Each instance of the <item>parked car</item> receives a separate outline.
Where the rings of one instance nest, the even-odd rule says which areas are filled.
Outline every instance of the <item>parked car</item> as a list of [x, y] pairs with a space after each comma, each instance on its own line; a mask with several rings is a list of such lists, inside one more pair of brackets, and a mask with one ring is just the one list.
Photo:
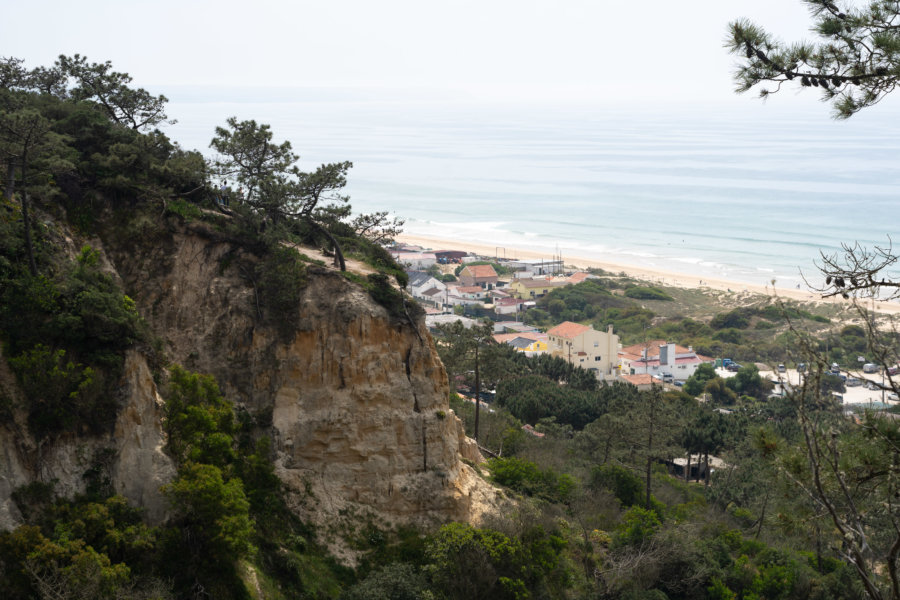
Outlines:
[[854, 377], [849, 377], [851, 378], [846, 379], [845, 384], [846, 386], [851, 387], [857, 387], [862, 385], [862, 380], [858, 378]]
[[875, 363], [865, 363], [863, 366], [863, 373], [878, 373], [880, 370], [880, 366]]
[[887, 395], [887, 400], [892, 401], [900, 401], [900, 397], [897, 396], [899, 395], [895, 393], [891, 393]]
[[887, 370], [887, 374], [890, 375], [897, 375], [900, 371], [900, 366], [896, 366], [889, 367]]
[[865, 386], [867, 389], [872, 390], [876, 390], [880, 389], [877, 383], [870, 381], [868, 381]]
[[740, 364], [732, 362], [725, 369], [731, 372], [736, 372], [740, 370], [742, 368]]
[[787, 372], [786, 371], [786, 368], [784, 364], [779, 364], [777, 367], [778, 372], [783, 373]]
[[805, 373], [807, 369], [807, 367], [806, 363], [798, 363], [797, 365], [797, 369], [798, 373]]

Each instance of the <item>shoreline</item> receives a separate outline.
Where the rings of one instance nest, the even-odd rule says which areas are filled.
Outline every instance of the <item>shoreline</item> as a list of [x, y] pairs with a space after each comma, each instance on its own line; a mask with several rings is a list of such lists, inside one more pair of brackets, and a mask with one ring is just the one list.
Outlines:
[[[819, 294], [808, 289], [784, 288], [773, 285], [761, 285], [719, 278], [694, 275], [665, 269], [657, 269], [566, 254], [563, 259], [566, 266], [570, 265], [579, 268], [598, 268], [614, 274], [623, 273], [635, 279], [657, 284], [688, 289], [707, 289], [740, 295], [744, 293], [788, 299], [808, 303], [825, 303], [845, 305], [851, 302], [838, 297], [824, 298]], [[426, 249], [435, 250], [460, 250], [487, 257], [495, 256], [496, 248], [488, 243], [449, 239], [444, 237], [402, 233], [396, 237], [397, 242], [421, 246]], [[520, 247], [505, 247], [505, 258], [512, 254], [519, 259], [548, 259], [547, 254]], [[874, 303], [875, 312], [890, 314], [900, 314], [900, 303], [879, 301]]]

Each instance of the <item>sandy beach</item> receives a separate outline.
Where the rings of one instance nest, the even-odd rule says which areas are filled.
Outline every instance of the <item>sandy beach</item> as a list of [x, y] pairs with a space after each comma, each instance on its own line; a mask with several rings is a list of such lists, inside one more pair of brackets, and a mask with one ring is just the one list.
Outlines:
[[[599, 268], [612, 273], [624, 273], [633, 278], [663, 285], [687, 288], [703, 288], [740, 294], [745, 293], [762, 295], [806, 302], [825, 302], [849, 305], [849, 301], [838, 298], [822, 298], [821, 294], [808, 289], [786, 288], [775, 285], [757, 285], [721, 279], [704, 277], [701, 281], [696, 276], [672, 271], [649, 269], [645, 267], [608, 262], [584, 257], [563, 255], [565, 265], [580, 268]], [[427, 250], [461, 250], [488, 257], [495, 257], [497, 248], [490, 244], [417, 235], [402, 234], [396, 238], [398, 242], [420, 246]], [[552, 259], [545, 253], [535, 252], [524, 248], [505, 247], [502, 257], [524, 259]], [[877, 312], [896, 314], [900, 313], [900, 303], [892, 302], [875, 302], [874, 307]]]

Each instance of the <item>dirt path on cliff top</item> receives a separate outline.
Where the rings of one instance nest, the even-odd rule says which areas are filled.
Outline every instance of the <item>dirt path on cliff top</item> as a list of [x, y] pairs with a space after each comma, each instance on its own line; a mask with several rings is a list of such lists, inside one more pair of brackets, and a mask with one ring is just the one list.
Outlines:
[[[286, 247], [292, 248], [314, 260], [319, 260], [323, 262], [325, 267], [336, 270], [340, 268], [334, 265], [334, 257], [325, 254], [323, 250], [311, 246], [307, 246], [286, 242], [281, 243]], [[364, 276], [378, 271], [364, 262], [345, 256], [345, 264], [346, 270]], [[216, 218], [225, 218], [229, 220], [233, 218], [230, 212], [215, 211], [210, 209], [201, 208], [200, 211], [205, 214], [210, 215]]]
[[[282, 243], [287, 247], [292, 248], [314, 260], [322, 260], [327, 268], [339, 271], [339, 267], [334, 265], [334, 256], [327, 255], [320, 249], [312, 247], [295, 244], [287, 242]], [[344, 256], [345, 262], [346, 270], [357, 274], [364, 275], [372, 274], [378, 272], [373, 267], [361, 261]]]

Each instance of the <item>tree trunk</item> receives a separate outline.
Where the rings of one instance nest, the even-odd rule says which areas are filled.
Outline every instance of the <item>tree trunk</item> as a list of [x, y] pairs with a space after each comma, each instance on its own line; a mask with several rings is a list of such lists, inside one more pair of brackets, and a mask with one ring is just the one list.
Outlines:
[[709, 455], [709, 451], [707, 450], [704, 455], [705, 459], [705, 487], [708, 487], [710, 482], [710, 478]]
[[475, 409], [474, 438], [477, 444], [478, 441], [479, 431], [480, 398], [480, 383], [479, 360], [479, 347], [476, 341], [475, 348], [475, 363], [474, 367], [475, 373]]
[[645, 506], [647, 510], [651, 510], [651, 476], [652, 458], [648, 455], [646, 466], [646, 493]]
[[769, 497], [769, 490], [767, 487], [767, 490], [758, 524], [757, 530], [755, 536], [756, 540], [759, 538], [764, 521]]
[[651, 474], [653, 445], [653, 429], [655, 413], [654, 406], [651, 402], [651, 409], [648, 433], [648, 450], [646, 468], [646, 509], [651, 510]]
[[687, 457], [687, 462], [686, 469], [684, 474], [684, 478], [685, 482], [689, 482], [690, 475], [691, 461], [691, 456], [690, 452], [688, 452]]
[[7, 165], [7, 176], [5, 192], [6, 201], [11, 202], [14, 194], [15, 174], [15, 165], [11, 158]]
[[335, 256], [334, 259], [334, 266], [339, 267], [342, 272], [346, 270], [345, 260], [339, 244], [332, 234], [324, 227], [311, 219], [309, 221], [314, 227], [328, 238], [333, 247]]
[[31, 220], [29, 215], [28, 206], [29, 203], [27, 189], [25, 185], [25, 181], [27, 170], [27, 159], [25, 154], [23, 153], [21, 172], [22, 180], [22, 203], [21, 201], [26, 248], [30, 272], [32, 276], [37, 276], [37, 271], [34, 256], [33, 246], [31, 234]]

